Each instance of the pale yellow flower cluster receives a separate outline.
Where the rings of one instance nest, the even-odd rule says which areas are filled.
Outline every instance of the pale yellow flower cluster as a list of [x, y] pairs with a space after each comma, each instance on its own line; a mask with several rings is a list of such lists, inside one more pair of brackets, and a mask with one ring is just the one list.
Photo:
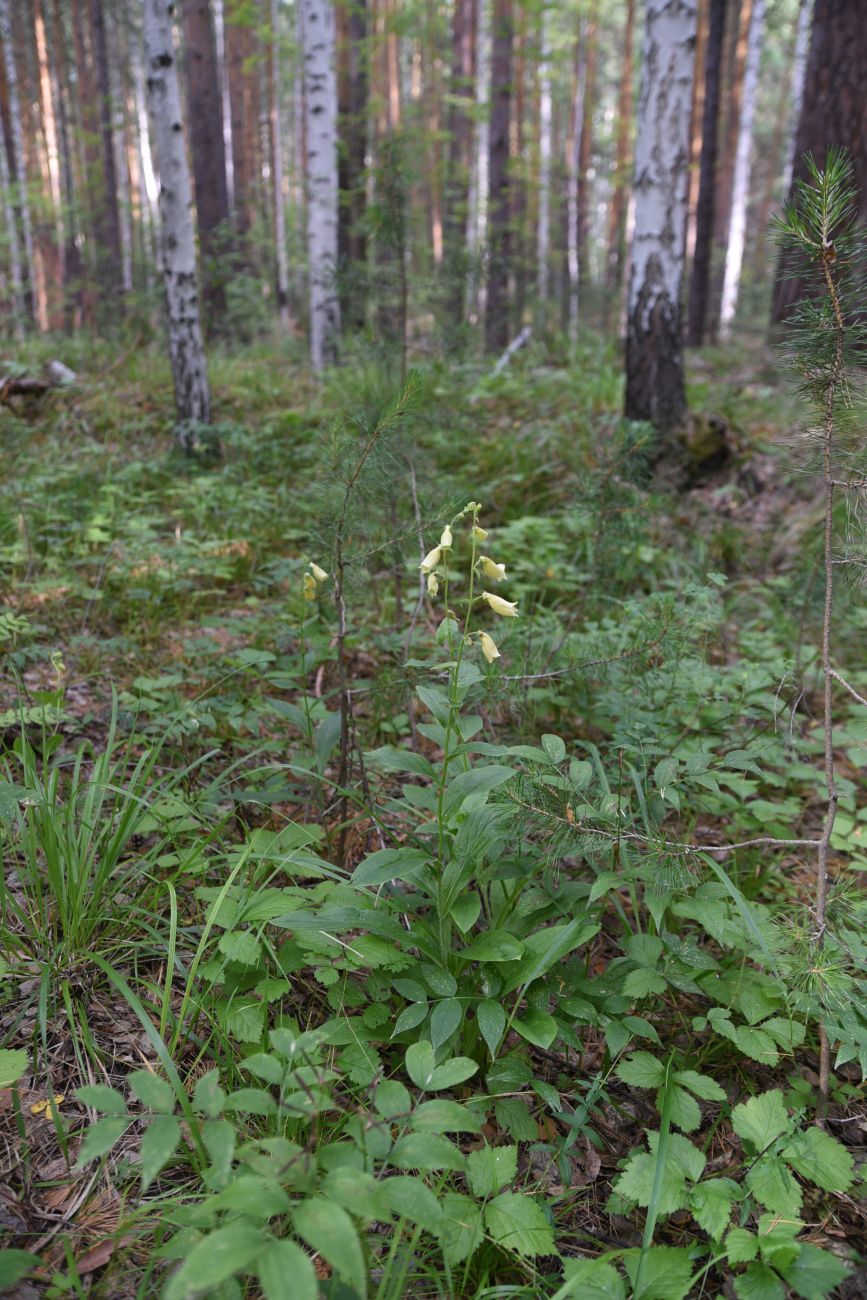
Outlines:
[[[446, 525], [437, 546], [426, 554], [419, 567], [427, 582], [427, 591], [433, 598], [439, 593], [439, 579], [437, 570], [453, 546], [453, 534], [450, 526]], [[481, 596], [492, 612], [501, 617], [518, 617], [517, 604], [488, 591], [483, 591]], [[506, 566], [485, 555], [480, 555], [475, 563], [488, 581], [499, 583], [506, 579]], [[485, 659], [490, 663], [501, 656], [493, 638], [486, 632], [480, 631], [476, 634]], [[485, 542], [490, 534], [474, 520], [469, 534], [473, 542]], [[481, 507], [473, 501], [461, 515], [476, 511]]]
[[309, 572], [304, 575], [303, 582], [303, 595], [305, 600], [312, 601], [316, 599], [318, 585], [325, 583], [330, 575], [314, 562], [310, 562], [309, 567]]

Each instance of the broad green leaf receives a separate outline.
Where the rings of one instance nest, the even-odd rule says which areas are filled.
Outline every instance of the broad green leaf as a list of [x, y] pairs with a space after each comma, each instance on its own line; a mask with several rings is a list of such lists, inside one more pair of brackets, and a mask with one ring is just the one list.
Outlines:
[[384, 849], [369, 855], [361, 862], [352, 874], [352, 883], [357, 886], [378, 886], [394, 879], [407, 880], [414, 879], [430, 861], [430, 853], [409, 847], [403, 847], [394, 849]]
[[563, 762], [566, 756], [566, 744], [559, 736], [551, 734], [544, 734], [541, 738], [541, 745], [546, 754], [553, 764], [559, 764]]
[[250, 1088], [241, 1088], [230, 1094], [224, 1105], [224, 1111], [233, 1113], [253, 1115], [266, 1117], [276, 1114], [276, 1103], [273, 1096], [268, 1092], [262, 1089]]
[[524, 945], [509, 932], [495, 929], [482, 934], [460, 952], [460, 957], [482, 962], [505, 962], [519, 960], [524, 950]]
[[231, 1122], [221, 1119], [209, 1119], [202, 1125], [202, 1140], [215, 1171], [221, 1182], [228, 1178], [233, 1162], [237, 1137], [236, 1128]]
[[412, 1105], [410, 1094], [403, 1084], [396, 1080], [384, 1080], [377, 1086], [374, 1096], [374, 1106], [377, 1112], [386, 1118], [392, 1118], [396, 1116], [409, 1113]]
[[4, 1291], [12, 1286], [35, 1268], [41, 1268], [45, 1265], [42, 1258], [27, 1251], [16, 1249], [5, 1249], [0, 1251], [0, 1290]]
[[553, 1230], [543, 1210], [531, 1197], [516, 1192], [504, 1192], [487, 1204], [484, 1210], [484, 1220], [486, 1231], [495, 1243], [524, 1256], [533, 1257], [555, 1253]]
[[391, 771], [403, 771], [429, 777], [435, 777], [435, 769], [428, 759], [422, 755], [408, 750], [400, 749], [390, 746], [383, 746], [366, 754], [366, 758], [374, 765]]
[[445, 817], [450, 817], [459, 810], [465, 799], [470, 796], [480, 794], [484, 796], [516, 775], [517, 770], [499, 765], [489, 765], [469, 769], [458, 773], [448, 782], [443, 803]]
[[146, 1191], [159, 1173], [175, 1153], [180, 1143], [181, 1135], [180, 1121], [172, 1115], [155, 1115], [143, 1133], [140, 1149], [141, 1192]]
[[834, 1254], [809, 1243], [802, 1243], [799, 1255], [785, 1272], [785, 1279], [796, 1295], [806, 1300], [825, 1300], [846, 1278], [848, 1271], [844, 1262]]
[[535, 1046], [545, 1049], [551, 1046], [557, 1036], [558, 1028], [556, 1020], [548, 1013], [531, 1007], [519, 1018], [513, 1020], [513, 1028], [526, 1040]]
[[772, 1036], [783, 1050], [791, 1053], [805, 1041], [805, 1027], [801, 1022], [782, 1017], [773, 1017], [761, 1023], [761, 1029]]
[[229, 931], [221, 935], [218, 945], [219, 949], [229, 960], [245, 966], [253, 966], [258, 963], [262, 948], [261, 943], [256, 934], [250, 930]]
[[734, 1288], [739, 1300], [785, 1300], [785, 1287], [777, 1274], [765, 1264], [755, 1261], [750, 1263], [745, 1271], [734, 1279]]
[[386, 1222], [390, 1220], [390, 1204], [382, 1192], [382, 1182], [363, 1170], [339, 1165], [327, 1174], [321, 1185], [322, 1194], [335, 1201], [354, 1216], [374, 1221]]
[[287, 1214], [291, 1209], [292, 1203], [285, 1189], [275, 1178], [259, 1174], [237, 1174], [229, 1183], [210, 1203], [211, 1208], [222, 1210], [231, 1210], [262, 1222], [274, 1217]]
[[815, 1126], [798, 1132], [782, 1152], [782, 1157], [799, 1175], [827, 1191], [840, 1192], [848, 1190], [854, 1177], [854, 1164], [852, 1155], [843, 1145], [829, 1134]]
[[143, 1105], [154, 1111], [167, 1115], [171, 1114], [175, 1107], [176, 1098], [172, 1086], [149, 1070], [138, 1070], [127, 1075], [127, 1081], [134, 1096]]
[[272, 1085], [278, 1085], [282, 1082], [285, 1072], [285, 1065], [276, 1057], [267, 1053], [255, 1053], [243, 1059], [242, 1065], [244, 1070]]
[[689, 1208], [701, 1228], [715, 1241], [721, 1240], [729, 1226], [732, 1205], [740, 1193], [739, 1187], [733, 1180], [726, 1178], [718, 1178], [699, 1183], [690, 1193]]
[[623, 994], [631, 999], [640, 999], [655, 994], [662, 994], [666, 988], [666, 982], [663, 977], [651, 969], [642, 967], [628, 973], [623, 982]]
[[366, 1300], [368, 1276], [361, 1244], [355, 1227], [347, 1212], [334, 1202], [323, 1197], [313, 1197], [299, 1203], [293, 1210], [293, 1224], [297, 1232], [312, 1250], [321, 1255], [343, 1279], [357, 1291], [362, 1300]]
[[491, 999], [487, 999], [479, 1003], [476, 1009], [476, 1017], [480, 1031], [493, 1059], [501, 1042], [507, 1019], [505, 1010], [500, 1002]]
[[385, 1177], [380, 1184], [382, 1192], [394, 1215], [418, 1224], [426, 1230], [436, 1235], [441, 1229], [443, 1218], [443, 1211], [437, 1199], [420, 1178], [403, 1175]]
[[564, 1260], [564, 1275], [567, 1283], [556, 1293], [563, 1300], [622, 1300], [626, 1300], [625, 1284], [621, 1276], [612, 1265], [600, 1260], [585, 1258], [580, 1259], [568, 1258]]
[[781, 1090], [773, 1089], [736, 1106], [732, 1112], [732, 1126], [737, 1135], [751, 1144], [754, 1151], [762, 1152], [789, 1128], [789, 1119], [784, 1105]]
[[519, 988], [525, 988], [543, 975], [564, 957], [594, 936], [600, 928], [599, 923], [580, 915], [567, 924], [553, 926], [537, 931], [524, 942], [524, 952], [521, 958], [507, 974], [502, 994], [507, 994]]
[[392, 1033], [392, 1037], [414, 1029], [424, 1022], [430, 1011], [430, 1005], [426, 1002], [412, 1003], [403, 1010], [396, 1019]]
[[482, 1215], [482, 1207], [467, 1196], [449, 1191], [442, 1199], [443, 1218], [439, 1242], [446, 1263], [453, 1267], [471, 1256], [483, 1240]]
[[165, 1290], [165, 1300], [183, 1300], [211, 1292], [232, 1277], [250, 1268], [258, 1258], [265, 1244], [265, 1239], [260, 1229], [239, 1221], [208, 1234], [192, 1247], [179, 1270], [170, 1280]]
[[431, 1014], [430, 1025], [431, 1043], [435, 1053], [441, 1045], [445, 1043], [460, 1026], [464, 1014], [462, 1002], [455, 998], [448, 998], [435, 1003]]
[[121, 1094], [114, 1089], [105, 1085], [96, 1084], [82, 1086], [76, 1090], [76, 1097], [87, 1105], [105, 1115], [124, 1115], [128, 1114], [126, 1102]]
[[726, 1101], [726, 1094], [723, 1088], [714, 1080], [708, 1076], [689, 1070], [681, 1070], [674, 1074], [674, 1081], [702, 1100], [722, 1102]]
[[[1, 1049], [0, 1054], [0, 1088], [6, 1088], [18, 1082], [28, 1069], [29, 1059], [27, 1051], [23, 1049]], [[28, 1252], [11, 1252], [3, 1252], [8, 1255], [17, 1254], [24, 1255]]]
[[201, 1077], [196, 1083], [193, 1095], [193, 1105], [195, 1110], [211, 1118], [215, 1118], [220, 1115], [227, 1095], [219, 1083], [219, 1071], [211, 1070]]
[[420, 1104], [410, 1118], [410, 1127], [417, 1132], [459, 1132], [478, 1133], [481, 1128], [481, 1118], [466, 1106], [445, 1098], [439, 1098]]
[[434, 1091], [452, 1088], [472, 1077], [478, 1070], [478, 1064], [467, 1057], [455, 1057], [435, 1069], [428, 1085], [429, 1090]]
[[99, 1120], [92, 1126], [87, 1131], [78, 1153], [77, 1166], [80, 1167], [106, 1154], [124, 1134], [132, 1122], [132, 1117], [109, 1116]]
[[641, 1050], [634, 1053], [619, 1064], [614, 1072], [624, 1082], [631, 1086], [643, 1088], [661, 1087], [665, 1076], [665, 1067], [659, 1059], [646, 1051]]
[[405, 1066], [410, 1079], [418, 1088], [427, 1089], [431, 1082], [435, 1068], [435, 1057], [433, 1049], [430, 1043], [426, 1041], [420, 1041], [408, 1046], [405, 1055]]
[[481, 899], [476, 891], [470, 891], [458, 897], [451, 905], [449, 910], [455, 922], [462, 934], [466, 934], [470, 930], [477, 920], [481, 910]]
[[451, 1170], [462, 1171], [465, 1165], [465, 1158], [455, 1145], [442, 1135], [426, 1132], [412, 1132], [398, 1139], [388, 1157], [390, 1163], [398, 1168], [431, 1171], [447, 1169]]
[[517, 1160], [518, 1150], [516, 1146], [508, 1146], [496, 1147], [486, 1146], [470, 1153], [467, 1159], [467, 1176], [471, 1189], [476, 1197], [483, 1198], [492, 1196], [507, 1184], [512, 1183], [517, 1175]]
[[631, 1300], [684, 1300], [692, 1287], [692, 1265], [688, 1250], [670, 1246], [654, 1246], [645, 1251], [643, 1261], [639, 1250], [631, 1250], [624, 1253], [624, 1264], [633, 1286]]
[[[684, 1089], [672, 1084], [670, 1088], [670, 1122], [686, 1133], [693, 1132], [699, 1128], [701, 1121], [701, 1113], [697, 1101]], [[656, 1099], [657, 1110], [662, 1111], [664, 1096], [664, 1089], [660, 1089]]]
[[801, 1208], [802, 1200], [802, 1192], [794, 1177], [781, 1159], [768, 1153], [748, 1169], [746, 1176], [747, 1187], [761, 1204], [774, 1213], [782, 1215], [796, 1215]]
[[758, 1240], [755, 1234], [743, 1228], [732, 1228], [725, 1238], [725, 1248], [730, 1263], [745, 1263], [755, 1259], [758, 1249]]
[[319, 1285], [312, 1259], [294, 1242], [287, 1239], [278, 1240], [271, 1238], [264, 1247], [256, 1263], [256, 1269], [265, 1300], [286, 1300], [287, 1290], [291, 1288], [292, 1300], [319, 1300]]

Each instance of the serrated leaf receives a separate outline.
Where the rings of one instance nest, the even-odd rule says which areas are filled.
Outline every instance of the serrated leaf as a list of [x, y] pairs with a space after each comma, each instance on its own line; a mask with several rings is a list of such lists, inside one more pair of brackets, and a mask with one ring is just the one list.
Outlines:
[[476, 1016], [480, 1032], [493, 1059], [501, 1042], [507, 1019], [505, 1010], [502, 1004], [492, 999], [486, 999], [478, 1004], [476, 1011]]
[[138, 1070], [127, 1075], [127, 1081], [134, 1096], [141, 1104], [154, 1111], [167, 1115], [173, 1112], [176, 1100], [174, 1091], [168, 1083], [148, 1070]]
[[256, 1269], [265, 1300], [285, 1300], [288, 1279], [291, 1279], [292, 1300], [318, 1300], [319, 1284], [312, 1260], [298, 1244], [288, 1239], [279, 1240], [271, 1238], [264, 1247], [257, 1261]]
[[624, 1082], [631, 1086], [643, 1088], [661, 1087], [665, 1076], [665, 1068], [660, 1060], [647, 1051], [640, 1050], [634, 1053], [619, 1064], [614, 1072]]
[[141, 1190], [146, 1191], [153, 1181], [175, 1153], [180, 1143], [181, 1135], [181, 1127], [177, 1118], [171, 1115], [156, 1115], [147, 1126], [142, 1137], [140, 1152]]
[[809, 1243], [802, 1243], [799, 1255], [785, 1272], [785, 1279], [794, 1292], [804, 1300], [823, 1300], [841, 1285], [849, 1271], [843, 1261], [834, 1254]]
[[374, 1106], [377, 1112], [386, 1118], [392, 1118], [398, 1115], [407, 1114], [411, 1109], [412, 1104], [410, 1094], [403, 1084], [396, 1080], [384, 1080], [377, 1086], [374, 1096]]
[[689, 1207], [698, 1224], [716, 1242], [721, 1239], [729, 1226], [732, 1205], [739, 1195], [740, 1189], [733, 1180], [726, 1178], [708, 1180], [697, 1185], [690, 1194]]
[[805, 1026], [797, 1021], [782, 1017], [773, 1017], [761, 1023], [761, 1029], [772, 1036], [784, 1051], [791, 1052], [802, 1044], [805, 1038]]
[[854, 1162], [851, 1153], [838, 1141], [826, 1132], [816, 1127], [811, 1127], [797, 1133], [793, 1139], [782, 1151], [782, 1158], [801, 1176], [827, 1191], [840, 1192], [848, 1190], [852, 1183], [854, 1175]]
[[420, 1178], [403, 1175], [394, 1175], [382, 1180], [381, 1189], [393, 1213], [397, 1216], [418, 1224], [426, 1230], [436, 1235], [442, 1229], [443, 1211], [437, 1199]]
[[239, 996], [227, 1009], [225, 1013], [226, 1030], [241, 1042], [250, 1043], [257, 1043], [261, 1040], [265, 1022], [265, 1004], [260, 1001]]
[[802, 1203], [802, 1193], [798, 1184], [789, 1170], [780, 1158], [769, 1154], [764, 1156], [748, 1169], [746, 1183], [750, 1191], [761, 1204], [774, 1213], [782, 1215], [797, 1215]]
[[745, 1271], [734, 1279], [734, 1288], [739, 1300], [785, 1300], [785, 1288], [777, 1273], [762, 1263], [755, 1261], [750, 1263]]
[[431, 1171], [447, 1169], [451, 1170], [462, 1171], [465, 1165], [465, 1158], [455, 1145], [442, 1135], [426, 1132], [413, 1132], [405, 1135], [397, 1140], [388, 1157], [390, 1163], [398, 1168]]
[[730, 1263], [745, 1263], [755, 1259], [758, 1249], [758, 1238], [754, 1233], [742, 1228], [733, 1228], [727, 1235], [725, 1241], [725, 1248]]
[[211, 1118], [215, 1118], [221, 1114], [226, 1094], [219, 1081], [219, 1072], [215, 1070], [210, 1070], [196, 1082], [193, 1097], [193, 1105], [195, 1110]]
[[122, 1095], [114, 1089], [105, 1085], [96, 1084], [82, 1086], [76, 1090], [76, 1097], [87, 1105], [103, 1114], [110, 1115], [124, 1115], [128, 1113], [126, 1103]]
[[726, 1094], [724, 1090], [714, 1079], [691, 1070], [679, 1070], [674, 1075], [675, 1082], [687, 1089], [697, 1097], [703, 1100], [722, 1102], [726, 1100]]
[[452, 1267], [462, 1262], [473, 1254], [483, 1239], [482, 1214], [482, 1207], [467, 1196], [450, 1191], [442, 1199], [443, 1218], [440, 1233], [439, 1245], [446, 1263]]
[[235, 1151], [237, 1136], [235, 1126], [227, 1120], [216, 1118], [206, 1120], [202, 1127], [202, 1140], [212, 1164], [213, 1169], [221, 1183], [227, 1179], [231, 1170]]
[[0, 1290], [4, 1291], [10, 1288], [35, 1268], [42, 1268], [44, 1263], [42, 1258], [27, 1251], [16, 1249], [2, 1249], [0, 1253]]
[[517, 1175], [517, 1160], [518, 1150], [516, 1146], [506, 1146], [496, 1147], [486, 1146], [470, 1153], [467, 1159], [467, 1175], [470, 1186], [475, 1196], [482, 1198], [491, 1197], [507, 1184], [512, 1183]]
[[434, 1004], [431, 1014], [430, 1025], [431, 1043], [435, 1052], [444, 1044], [459, 1027], [463, 1018], [463, 1006], [460, 1000], [456, 998], [447, 998]]
[[[639, 1152], [629, 1158], [623, 1171], [613, 1184], [613, 1190], [624, 1199], [644, 1208], [649, 1207], [653, 1190], [657, 1159], [654, 1154]], [[667, 1215], [685, 1207], [687, 1203], [687, 1188], [683, 1171], [666, 1161], [657, 1194], [657, 1206], [659, 1215]]]
[[692, 1264], [688, 1250], [675, 1247], [653, 1246], [646, 1250], [642, 1262], [640, 1250], [624, 1251], [624, 1264], [633, 1286], [631, 1300], [684, 1300], [692, 1287]]
[[[672, 1083], [670, 1087], [670, 1122], [688, 1134], [699, 1128], [701, 1121], [701, 1113], [697, 1102], [690, 1093]], [[664, 1099], [664, 1089], [660, 1089], [656, 1099], [657, 1109], [661, 1112], [663, 1107]]]
[[612, 1265], [600, 1260], [566, 1258], [564, 1262], [564, 1275], [569, 1289], [562, 1288], [564, 1299], [568, 1296], [570, 1300], [626, 1300], [625, 1284], [621, 1276]]
[[648, 968], [642, 967], [628, 973], [623, 982], [623, 994], [631, 999], [640, 999], [653, 994], [662, 994], [666, 988], [666, 981], [659, 974]]
[[353, 1216], [375, 1221], [386, 1222], [390, 1219], [390, 1206], [382, 1191], [382, 1183], [365, 1170], [338, 1166], [330, 1171], [322, 1182], [321, 1189], [323, 1195], [343, 1206]]
[[99, 1120], [88, 1129], [78, 1153], [77, 1166], [80, 1167], [106, 1154], [124, 1134], [132, 1121], [130, 1117], [108, 1116]]
[[732, 1112], [732, 1127], [737, 1135], [751, 1144], [754, 1151], [761, 1152], [789, 1129], [789, 1120], [780, 1090], [773, 1089], [736, 1106]]
[[[668, 1144], [668, 1161], [677, 1168], [692, 1182], [699, 1182], [706, 1164], [706, 1157], [695, 1145], [682, 1135], [677, 1133], [670, 1133]], [[655, 1156], [659, 1147], [659, 1132], [653, 1131], [647, 1134], [649, 1147]]]
[[261, 943], [256, 934], [249, 929], [239, 931], [228, 931], [221, 935], [218, 945], [219, 950], [230, 960], [244, 966], [253, 966], [258, 963], [262, 948]]
[[263, 1089], [251, 1088], [240, 1088], [229, 1095], [224, 1105], [224, 1111], [235, 1113], [267, 1117], [276, 1114], [276, 1103], [272, 1095]]
[[738, 1026], [735, 1031], [734, 1040], [735, 1044], [745, 1055], [758, 1062], [770, 1066], [775, 1065], [779, 1059], [779, 1052], [772, 1037], [761, 1029], [748, 1026]]
[[347, 1212], [334, 1202], [323, 1197], [312, 1197], [298, 1204], [293, 1211], [293, 1224], [297, 1232], [312, 1250], [321, 1255], [344, 1280], [357, 1291], [362, 1300], [366, 1300], [368, 1278], [361, 1244], [355, 1227]]
[[285, 1065], [274, 1056], [269, 1054], [259, 1052], [244, 1058], [242, 1062], [243, 1069], [255, 1077], [273, 1085], [278, 1085], [282, 1082], [285, 1072]]
[[492, 1240], [503, 1247], [524, 1256], [530, 1257], [553, 1254], [555, 1250], [553, 1230], [541, 1207], [529, 1196], [513, 1192], [504, 1192], [487, 1204], [483, 1213], [485, 1228]]

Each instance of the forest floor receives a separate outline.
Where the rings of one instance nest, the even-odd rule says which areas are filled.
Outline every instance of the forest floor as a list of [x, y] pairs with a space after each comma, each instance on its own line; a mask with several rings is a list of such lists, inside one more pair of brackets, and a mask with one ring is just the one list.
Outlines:
[[[286, 1233], [313, 1253], [323, 1296], [402, 1296], [733, 1296], [749, 1300], [867, 1294], [860, 1258], [867, 1250], [867, 1125], [859, 1065], [867, 1062], [861, 873], [867, 866], [867, 711], [841, 691], [835, 740], [842, 799], [833, 843], [837, 929], [825, 959], [835, 969], [818, 991], [809, 920], [815, 865], [809, 849], [753, 847], [700, 860], [672, 847], [815, 837], [825, 809], [817, 632], [821, 616], [820, 497], [790, 380], [765, 345], [700, 354], [690, 361], [691, 420], [678, 484], [646, 467], [647, 431], [622, 426], [617, 356], [588, 339], [574, 364], [552, 365], [530, 351], [497, 379], [483, 366], [429, 366], [396, 416], [388, 372], [362, 355], [318, 390], [306, 369], [286, 366], [272, 346], [212, 358], [218, 448], [186, 459], [172, 448], [169, 372], [156, 352], [83, 346], [61, 357], [80, 378], [30, 410], [0, 412], [0, 561], [2, 565], [0, 1021], [4, 1051], [26, 1050], [26, 1065], [0, 1089], [0, 1281], [12, 1296], [289, 1296], [257, 1260]], [[481, 521], [521, 616], [484, 621], [502, 655], [465, 679], [490, 762], [525, 764], [508, 795], [523, 809], [514, 855], [534, 864], [494, 934], [545, 936], [557, 897], [591, 917], [583, 945], [522, 987], [501, 1047], [487, 1054], [475, 1026], [502, 986], [479, 958], [478, 991], [454, 956], [418, 996], [418, 954], [352, 920], [334, 941], [328, 918], [349, 905], [349, 876], [370, 854], [423, 841], [443, 744], [415, 689], [450, 672], [436, 633], [446, 607], [419, 585], [418, 562], [468, 500], [482, 501]], [[336, 1190], [337, 1147], [357, 1140], [351, 1118], [374, 1108], [382, 1078], [418, 1086], [411, 1046], [430, 1039], [444, 1058], [487, 1070], [486, 1083], [442, 1087], [469, 1115], [445, 1154], [401, 1158], [371, 1146], [365, 1170], [418, 1170], [437, 1199], [435, 1221], [356, 1207]], [[332, 1215], [357, 1215], [362, 1263], [276, 1198], [249, 1249], [245, 1178], [265, 1178], [262, 1148], [280, 1138], [320, 1159], [318, 1179], [288, 1189], [328, 1197]], [[332, 1034], [302, 1121], [252, 1097], [250, 1070], [269, 1087], [269, 1030], [294, 1023]], [[816, 1103], [819, 1013], [840, 1030], [827, 1129], [844, 1155], [796, 1161]], [[837, 595], [834, 654], [854, 687], [866, 694], [864, 594], [844, 574]], [[163, 1282], [208, 1232], [233, 1232], [231, 1268]], [[482, 916], [489, 920], [512, 877], [494, 852], [477, 867]], [[240, 1099], [233, 1113], [177, 1103], [204, 1078]], [[745, 1104], [771, 1097], [783, 1124], [751, 1146]], [[459, 1001], [476, 1008], [446, 1033], [413, 1013], [431, 997], [444, 1018]], [[350, 767], [341, 788], [340, 698], [353, 699]], [[476, 1214], [487, 1216], [457, 1246], [437, 1215]], [[413, 873], [395, 915], [430, 920]], [[228, 1156], [193, 1131], [198, 1122], [234, 1129]], [[500, 1223], [513, 1191], [531, 1208], [510, 1237]], [[786, 1189], [775, 1198], [750, 1171], [771, 1159]], [[342, 651], [334, 560], [345, 561], [346, 638]], [[469, 943], [478, 919], [453, 904], [457, 941]], [[480, 812], [493, 788], [462, 805], [447, 834]], [[479, 1152], [501, 1152], [504, 1174], [479, 1173]], [[362, 1044], [332, 1032], [339, 1019], [365, 1030]], [[700, 1171], [669, 1173], [690, 1147]], [[715, 1217], [701, 1196], [721, 1196], [727, 1213]], [[310, 560], [330, 577], [306, 587]], [[232, 1163], [242, 1139], [262, 1149]], [[839, 517], [847, 547], [855, 524]]]

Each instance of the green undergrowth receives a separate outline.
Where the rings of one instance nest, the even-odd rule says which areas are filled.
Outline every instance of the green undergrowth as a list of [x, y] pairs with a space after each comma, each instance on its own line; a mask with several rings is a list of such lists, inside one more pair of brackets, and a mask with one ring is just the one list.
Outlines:
[[[694, 360], [693, 401], [737, 430], [727, 459], [700, 466], [678, 496], [653, 471], [649, 430], [621, 422], [618, 358], [588, 339], [573, 364], [556, 368], [531, 349], [496, 379], [482, 366], [426, 366], [399, 395], [392, 374], [360, 353], [320, 390], [266, 345], [211, 359], [219, 451], [184, 459], [172, 449], [168, 370], [151, 348], [81, 352], [79, 385], [3, 426], [0, 525], [3, 758], [0, 785], [4, 878], [0, 912], [4, 1079], [15, 1158], [7, 1180], [37, 1215], [64, 1186], [77, 1208], [53, 1236], [22, 1212], [6, 1230], [0, 1284], [29, 1276], [46, 1296], [377, 1297], [693, 1297], [735, 1293], [742, 1300], [831, 1297], [857, 1262], [863, 1239], [861, 1076], [867, 1061], [863, 892], [867, 711], [842, 690], [836, 702], [840, 808], [832, 843], [834, 878], [820, 956], [811, 920], [813, 850], [801, 844], [714, 849], [757, 839], [813, 840], [823, 814], [817, 629], [823, 596], [813, 481], [794, 474], [783, 447], [793, 403], [773, 365], [724, 351]], [[839, 590], [837, 644], [861, 644], [867, 624], [857, 581]], [[834, 1076], [826, 1129], [814, 1125], [820, 1021], [833, 1041]], [[856, 656], [840, 669], [864, 693]]]

